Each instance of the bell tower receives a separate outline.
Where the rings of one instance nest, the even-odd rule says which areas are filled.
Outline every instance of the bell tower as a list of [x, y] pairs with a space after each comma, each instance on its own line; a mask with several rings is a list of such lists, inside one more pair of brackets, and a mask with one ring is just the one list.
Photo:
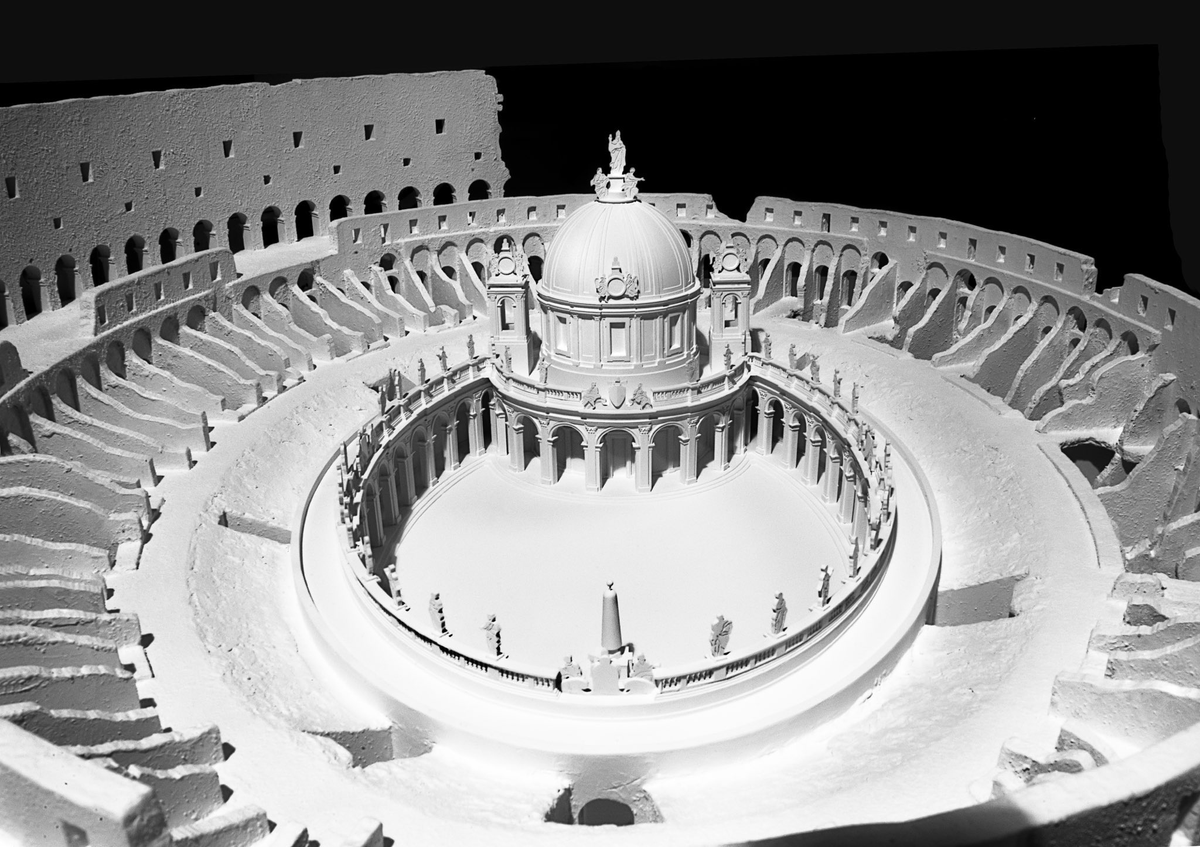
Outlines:
[[748, 261], [744, 251], [731, 242], [725, 242], [718, 250], [714, 258], [714, 268], [711, 278], [711, 290], [712, 304], [711, 311], [710, 340], [713, 359], [717, 359], [727, 344], [735, 353], [746, 354], [745, 342], [749, 328], [749, 299], [751, 288], [751, 279], [745, 271]]
[[489, 315], [495, 353], [505, 359], [511, 358], [511, 367], [514, 373], [524, 377], [530, 373], [534, 360], [528, 322], [528, 286], [532, 281], [523, 252], [510, 238], [506, 238], [501, 251], [492, 255], [486, 285]]

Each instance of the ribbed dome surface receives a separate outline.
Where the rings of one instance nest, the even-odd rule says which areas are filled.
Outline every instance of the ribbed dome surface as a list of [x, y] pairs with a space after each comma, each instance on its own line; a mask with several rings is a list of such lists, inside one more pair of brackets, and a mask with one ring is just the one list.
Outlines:
[[542, 284], [551, 293], [596, 301], [596, 277], [610, 275], [614, 258], [618, 260], [622, 275], [633, 274], [638, 277], [641, 299], [677, 294], [689, 288], [693, 282], [690, 255], [682, 236], [668, 217], [654, 207], [639, 201], [625, 202], [591, 202], [572, 213], [559, 228], [549, 246]]

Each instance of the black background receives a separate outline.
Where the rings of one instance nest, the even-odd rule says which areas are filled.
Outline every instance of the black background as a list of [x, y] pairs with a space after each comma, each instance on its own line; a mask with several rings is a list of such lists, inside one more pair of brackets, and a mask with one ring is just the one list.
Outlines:
[[1096, 258], [1100, 288], [1118, 284], [1125, 273], [1141, 273], [1172, 286], [1200, 291], [1192, 248], [1195, 133], [1189, 115], [1195, 101], [1193, 50], [1173, 39], [1173, 25], [1141, 21], [1119, 21], [1109, 33], [1072, 25], [1059, 40], [1044, 28], [1006, 33], [1010, 38], [938, 37], [938, 30], [897, 30], [911, 22], [799, 43], [781, 25], [762, 29], [758, 51], [723, 41], [720, 20], [707, 23], [698, 41], [679, 32], [669, 48], [649, 37], [614, 48], [602, 31], [551, 42], [524, 28], [522, 38], [489, 37], [471, 26], [448, 40], [409, 39], [404, 49], [333, 51], [298, 59], [294, 50], [279, 58], [252, 53], [228, 64], [207, 58], [132, 64], [108, 60], [88, 74], [85, 60], [13, 64], [0, 91], [0, 105], [171, 88], [310, 77], [481, 68], [494, 75], [503, 98], [501, 150], [512, 177], [504, 189], [508, 196], [587, 192], [595, 169], [608, 164], [607, 135], [619, 128], [646, 192], [710, 193], [723, 213], [742, 219], [756, 195], [767, 195], [937, 216], [1033, 238]]

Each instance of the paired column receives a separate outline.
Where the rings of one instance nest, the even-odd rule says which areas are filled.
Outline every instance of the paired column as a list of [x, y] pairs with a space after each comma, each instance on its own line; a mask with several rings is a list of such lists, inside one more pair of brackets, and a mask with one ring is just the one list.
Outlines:
[[698, 453], [697, 449], [699, 440], [694, 422], [688, 422], [685, 434], [680, 437], [680, 455], [681, 469], [684, 485], [693, 483], [697, 480]]
[[473, 405], [469, 412], [469, 448], [471, 455], [476, 456], [484, 455], [485, 450], [483, 439], [483, 419], [481, 410], [477, 407]]
[[757, 453], [765, 456], [770, 455], [773, 435], [773, 422], [774, 412], [769, 404], [764, 404], [760, 395], [759, 402], [758, 436]]
[[491, 410], [492, 418], [492, 437], [502, 455], [510, 454], [510, 435], [508, 427], [508, 419], [502, 408], [494, 408]]
[[729, 453], [728, 448], [729, 424], [726, 420], [716, 423], [715, 430], [715, 448], [716, 453], [715, 458], [717, 460], [719, 468], [723, 471], [727, 471], [729, 467]]
[[601, 471], [600, 464], [602, 451], [599, 442], [598, 433], [594, 430], [589, 430], [584, 447], [585, 455], [585, 490], [592, 492], [598, 492], [601, 488]]
[[867, 543], [868, 520], [869, 514], [869, 497], [867, 485], [865, 480], [860, 480], [856, 496], [858, 501], [853, 524], [853, 536], [858, 539], [859, 549], [863, 554], [869, 550]]
[[825, 476], [823, 494], [824, 500], [829, 503], [836, 503], [838, 496], [838, 487], [841, 475], [841, 466], [842, 458], [840, 445], [830, 437], [827, 444], [827, 471]]
[[852, 455], [848, 453], [843, 457], [842, 472], [843, 476], [839, 506], [839, 516], [842, 523], [851, 524], [853, 520], [857, 494], [856, 480], [857, 476]]
[[445, 454], [445, 466], [446, 470], [450, 470], [457, 469], [460, 465], [460, 458], [458, 454], [457, 431], [457, 421], [452, 419], [445, 427], [443, 431], [443, 436], [445, 440], [444, 452]]
[[639, 428], [638, 437], [634, 443], [635, 457], [635, 484], [637, 492], [650, 492], [652, 485], [652, 444], [649, 437], [649, 427]]
[[431, 437], [425, 441], [427, 485], [431, 487], [437, 484], [438, 480], [438, 476], [436, 469], [434, 439]]
[[745, 424], [745, 410], [734, 408], [732, 418], [733, 430], [736, 435], [736, 441], [734, 447], [734, 452], [739, 455], [745, 452], [747, 438], [746, 436], [747, 428]]
[[557, 458], [554, 452], [554, 445], [555, 437], [550, 436], [547, 427], [539, 433], [541, 460], [541, 482], [545, 485], [553, 485], [557, 480]]
[[787, 423], [784, 434], [784, 445], [786, 466], [790, 469], [796, 468], [798, 464], [798, 449], [800, 442], [800, 425], [798, 420]]
[[524, 471], [525, 463], [523, 431], [525, 424], [518, 420], [508, 427], [509, 439], [509, 446], [510, 468], [516, 472]]
[[807, 444], [801, 467], [801, 479], [807, 485], [814, 485], [818, 482], [819, 465], [821, 449], [821, 441], [815, 419], [810, 416], [806, 416]]
[[415, 489], [412, 465], [412, 460], [410, 456], [406, 455], [400, 459], [400, 472], [404, 474], [405, 484], [404, 496], [398, 501], [401, 506], [411, 506], [413, 501], [413, 493]]
[[394, 472], [385, 474], [386, 479], [381, 480], [381, 484], [386, 486], [389, 494], [388, 501], [390, 507], [389, 514], [385, 516], [384, 524], [388, 526], [394, 526], [399, 520], [399, 510], [398, 495], [396, 489]]

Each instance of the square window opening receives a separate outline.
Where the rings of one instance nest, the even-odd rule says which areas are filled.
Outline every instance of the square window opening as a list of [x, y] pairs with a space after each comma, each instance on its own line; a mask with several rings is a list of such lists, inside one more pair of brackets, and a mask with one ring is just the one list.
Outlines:
[[225, 140], [222, 142], [223, 154], [224, 158], [231, 158], [234, 156], [233, 145], [233, 140]]
[[859, 218], [853, 215], [850, 219], [850, 230], [853, 232], [857, 232], [859, 229]]
[[124, 212], [131, 212], [134, 207], [133, 201], [128, 201], [124, 203]]
[[435, 134], [443, 134], [445, 129], [445, 119], [440, 118], [435, 120]]
[[198, 186], [194, 188], [194, 196], [198, 198], [203, 196], [203, 188]]
[[1169, 330], [1173, 330], [1176, 318], [1176, 311], [1172, 308], [1167, 308], [1167, 319], [1164, 327]]
[[154, 293], [156, 301], [161, 301], [164, 295], [163, 290], [163, 286], [162, 282], [154, 282]]
[[267, 185], [271, 184], [272, 177], [269, 175], [263, 175], [263, 185]]
[[1148, 309], [1148, 297], [1143, 295], [1139, 297], [1138, 309], [1138, 314], [1141, 316], [1145, 316]]
[[303, 148], [303, 131], [295, 131], [292, 133], [293, 147], [295, 149]]
[[1064, 269], [1064, 264], [1060, 262], [1055, 263], [1054, 279], [1057, 281], [1061, 281], [1063, 278], [1065, 267]]
[[162, 169], [162, 150], [154, 150], [152, 153], [152, 160], [154, 169]]
[[474, 159], [477, 161], [481, 160], [482, 156], [482, 154], [479, 150], [474, 153]]
[[996, 263], [1004, 263], [1006, 256], [1006, 247], [1002, 246], [998, 246], [997, 249]]
[[556, 206], [556, 218], [561, 219], [565, 218], [566, 208], [564, 204], [560, 204]]
[[83, 183], [89, 183], [93, 182], [93, 176], [90, 164], [90, 162], [81, 162], [80, 165], [81, 178]]
[[192, 287], [192, 275], [190, 271], [183, 271], [182, 274], [182, 278], [183, 286], [184, 290], [190, 290]]
[[888, 225], [887, 221], [879, 221], [878, 230], [878, 236], [882, 237], [886, 237], [887, 233]]
[[107, 323], [106, 310], [104, 304], [98, 303], [96, 306], [96, 315], [98, 324], [103, 325]]
[[938, 232], [938, 247], [944, 249], [947, 245], [947, 232]]
[[334, 175], [339, 175], [341, 172], [341, 165], [332, 165], [332, 171]]
[[409, 167], [411, 164], [411, 158], [406, 157], [402, 159], [402, 167]]
[[212, 261], [209, 265], [209, 271], [210, 281], [219, 281], [221, 278], [220, 261]]
[[772, 222], [774, 218], [774, 212], [773, 208], [765, 208], [765, 222]]
[[682, 218], [686, 217], [687, 211], [687, 207], [685, 203], [678, 203], [676, 207], [676, 211], [677, 217]]
[[973, 238], [969, 238], [967, 248], [967, 260], [974, 260], [976, 255], [977, 245], [977, 240]]
[[610, 326], [609, 338], [610, 342], [610, 357], [613, 359], [626, 359], [629, 357], [628, 340], [628, 331], [626, 322], [612, 322]]
[[371, 124], [364, 124], [364, 140], [371, 141], [375, 139], [375, 125]]
[[53, 229], [61, 229], [63, 225], [61, 217], [54, 217], [53, 220]]
[[125, 301], [127, 312], [132, 313], [136, 311], [134, 293], [125, 293]]
[[908, 241], [912, 242], [916, 241], [917, 235], [917, 227], [909, 225], [908, 230]]
[[468, 212], [468, 225], [475, 225], [475, 219], [476, 213], [472, 210]]
[[448, 229], [447, 216], [443, 215], [439, 215], [437, 220], [438, 230], [440, 231]]
[[821, 217], [821, 231], [828, 233], [830, 230], [830, 214], [824, 213]]
[[362, 233], [361, 228], [356, 227], [352, 229], [352, 241], [357, 244], [361, 244], [361, 235]]
[[9, 199], [15, 199], [19, 197], [17, 181], [16, 177], [6, 177], [5, 182], [7, 195]]
[[537, 211], [536, 207], [530, 206], [527, 211], [527, 221], [536, 221], [538, 218]]
[[409, 234], [415, 234], [419, 232], [419, 225], [418, 220], [409, 220]]
[[1027, 254], [1026, 259], [1026, 272], [1033, 272], [1035, 268], [1035, 256], [1032, 254]]

